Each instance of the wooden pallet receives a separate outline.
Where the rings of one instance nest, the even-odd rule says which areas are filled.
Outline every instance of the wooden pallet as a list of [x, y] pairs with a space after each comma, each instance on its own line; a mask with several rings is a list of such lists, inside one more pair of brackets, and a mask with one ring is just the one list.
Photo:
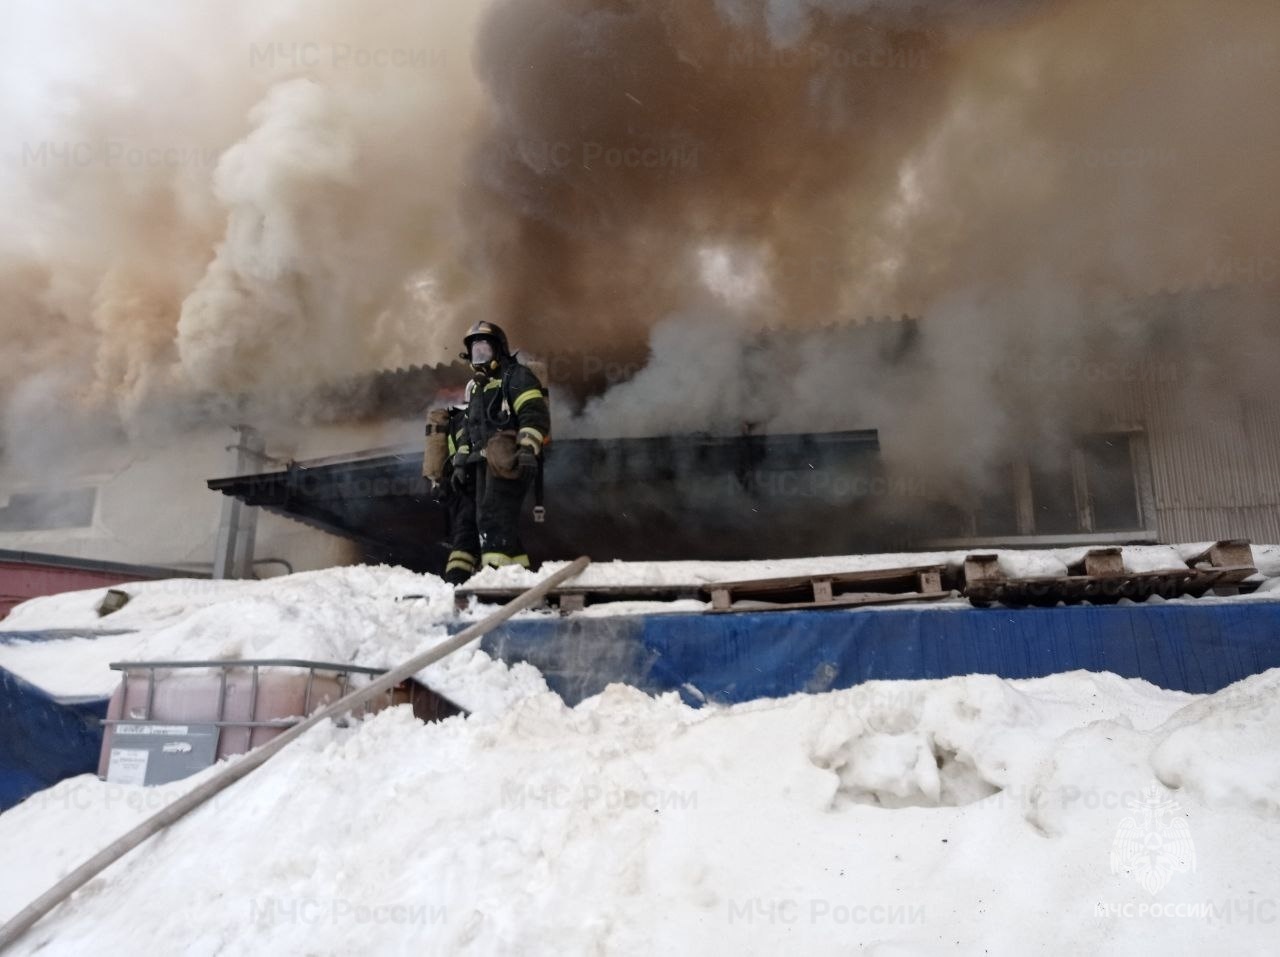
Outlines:
[[[710, 594], [713, 612], [733, 610], [744, 601], [789, 607], [829, 606], [841, 596], [896, 595], [930, 596], [930, 600], [948, 594], [942, 590], [942, 577], [946, 566], [930, 565], [801, 576], [794, 576], [711, 583], [703, 587]], [[843, 604], [869, 603], [852, 600]]]
[[[945, 566], [930, 565], [805, 576], [780, 577], [704, 584], [566, 586], [549, 592], [546, 600], [564, 613], [576, 611], [590, 604], [624, 601], [650, 601], [663, 602], [686, 599], [712, 602], [712, 611], [765, 610], [841, 607], [914, 601], [935, 601], [956, 594], [941, 587]], [[521, 589], [513, 587], [464, 587], [455, 590], [455, 600], [459, 609], [465, 609], [472, 598], [484, 603], [503, 603], [521, 593]]]
[[[546, 603], [556, 607], [563, 613], [577, 611], [590, 604], [625, 601], [649, 601], [664, 602], [684, 599], [707, 600], [701, 586], [696, 584], [677, 585], [625, 585], [567, 586], [549, 591]], [[517, 587], [464, 587], [455, 588], [455, 603], [460, 610], [466, 608], [472, 598], [486, 604], [502, 604], [523, 593], [524, 589]]]
[[1008, 578], [1001, 572], [996, 554], [977, 553], [966, 556], [962, 592], [974, 604], [981, 607], [997, 602], [1012, 606], [1036, 605], [1045, 606], [1076, 602], [1113, 603], [1123, 598], [1142, 601], [1154, 595], [1169, 599], [1186, 595], [1198, 597], [1213, 589], [1242, 589], [1245, 580], [1256, 573], [1249, 543], [1238, 540], [1218, 543], [1188, 563], [1199, 566], [1135, 573], [1124, 570], [1121, 548], [1090, 549], [1081, 561], [1068, 568], [1069, 575]]
[[932, 592], [910, 592], [898, 593], [864, 592], [839, 595], [824, 600], [775, 602], [754, 600], [737, 600], [727, 607], [713, 607], [710, 611], [714, 614], [753, 612], [808, 610], [830, 610], [902, 603], [937, 601], [957, 597], [957, 591], [936, 591]]
[[[954, 595], [945, 565], [919, 565], [894, 568], [742, 580], [702, 584], [566, 586], [548, 593], [547, 602], [566, 614], [600, 602], [639, 601], [710, 600], [712, 612], [829, 609], [919, 601], [937, 601]], [[1241, 540], [1221, 541], [1190, 560], [1187, 568], [1135, 573], [1124, 570], [1122, 549], [1116, 547], [1092, 549], [1063, 576], [1008, 578], [1001, 572], [995, 553], [975, 553], [966, 557], [960, 584], [962, 594], [978, 607], [998, 602], [1013, 606], [1082, 602], [1106, 603], [1128, 598], [1139, 602], [1155, 594], [1167, 598], [1185, 595], [1200, 596], [1212, 589], [1248, 589], [1246, 579], [1256, 574], [1249, 542]], [[459, 609], [465, 608], [473, 597], [483, 603], [505, 603], [522, 592], [519, 587], [460, 587], [454, 592]]]
[[1245, 590], [1252, 590], [1258, 586], [1246, 584], [1245, 580], [1258, 573], [1252, 555], [1251, 543], [1247, 540], [1238, 539], [1217, 542], [1204, 552], [1189, 559], [1187, 563], [1196, 573], [1188, 584], [1187, 593], [1198, 597], [1212, 590], [1219, 594], [1237, 594]]

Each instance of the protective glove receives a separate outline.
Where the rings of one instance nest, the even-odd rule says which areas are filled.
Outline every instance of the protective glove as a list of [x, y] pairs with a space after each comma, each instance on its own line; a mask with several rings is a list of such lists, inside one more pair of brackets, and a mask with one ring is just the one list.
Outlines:
[[436, 502], [441, 502], [444, 500], [447, 488], [441, 481], [430, 480], [428, 494], [431, 499]]
[[455, 465], [450, 480], [450, 484], [454, 491], [459, 492], [463, 491], [467, 486], [469, 479], [469, 467], [465, 465], [461, 467]]
[[516, 466], [521, 481], [529, 480], [536, 474], [538, 467], [538, 458], [536, 452], [527, 445], [521, 445], [518, 450], [516, 460]]
[[469, 464], [470, 454], [465, 451], [459, 451], [453, 456], [452, 463], [455, 474], [465, 471]]

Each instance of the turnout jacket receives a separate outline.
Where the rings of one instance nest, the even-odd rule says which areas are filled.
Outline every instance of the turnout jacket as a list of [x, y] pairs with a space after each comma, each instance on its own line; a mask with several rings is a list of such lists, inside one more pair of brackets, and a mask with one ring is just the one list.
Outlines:
[[459, 452], [470, 454], [470, 442], [468, 434], [468, 411], [475, 384], [474, 380], [467, 383], [462, 403], [448, 407], [447, 442], [446, 478], [450, 475], [454, 467], [454, 456]]
[[474, 453], [481, 451], [490, 438], [499, 431], [516, 431], [519, 445], [529, 447], [538, 455], [550, 440], [550, 412], [546, 390], [533, 372], [514, 358], [507, 358], [493, 377], [475, 383], [471, 391], [466, 420], [466, 447], [458, 450]]

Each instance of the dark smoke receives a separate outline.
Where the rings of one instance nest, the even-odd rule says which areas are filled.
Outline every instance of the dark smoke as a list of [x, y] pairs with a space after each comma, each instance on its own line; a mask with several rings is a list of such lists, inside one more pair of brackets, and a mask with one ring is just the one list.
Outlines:
[[710, 2], [574, 3], [557, 0], [497, 4], [480, 33], [477, 60], [493, 104], [493, 121], [473, 153], [478, 180], [472, 196], [495, 314], [511, 320], [536, 350], [605, 349], [622, 339], [638, 349], [657, 320], [708, 299], [698, 258], [703, 249], [737, 250], [762, 265], [770, 280], [768, 300], [752, 308], [795, 324], [828, 320], [842, 313], [849, 273], [872, 241], [866, 215], [895, 188], [902, 160], [921, 144], [945, 105], [954, 54], [943, 32], [922, 15], [817, 15], [813, 27], [788, 46], [778, 45], [761, 10]]
[[[589, 406], [568, 428], [602, 435], [738, 429], [747, 421], [798, 431], [880, 425], [891, 457], [916, 468], [977, 470], [1044, 433], [1062, 434], [1098, 421], [1124, 385], [1089, 383], [1083, 369], [1175, 357], [1189, 402], [1215, 377], [1237, 389], [1265, 389], [1257, 357], [1276, 355], [1274, 303], [1280, 218], [1272, 174], [1280, 154], [1280, 48], [1280, 6], [1251, 0], [1233, 5], [1230, 18], [1206, 0], [1118, 5], [1100, 0], [989, 4], [838, 2], [592, 2], [528, 0], [496, 4], [482, 24], [476, 56], [492, 113], [473, 154], [468, 216], [491, 316], [511, 324], [521, 342], [546, 355], [577, 351], [649, 367]], [[891, 366], [820, 326], [902, 311], [924, 316], [913, 360]], [[1193, 316], [1169, 316], [1162, 293], [1222, 287], [1231, 294]], [[760, 346], [760, 329], [793, 330]], [[1055, 362], [1052, 375], [1020, 374]]]
[[[80, 163], [6, 167], [2, 184], [15, 218], [27, 225], [0, 245], [0, 289], [6, 345], [0, 363], [8, 449], [18, 447], [66, 404], [115, 414], [133, 434], [171, 408], [217, 421], [315, 421], [314, 390], [376, 369], [447, 361], [463, 326], [479, 315], [509, 324], [516, 343], [552, 359], [567, 387], [558, 408], [616, 386], [559, 428], [614, 435], [705, 430], [881, 427], [890, 459], [936, 469], [995, 460], [1030, 435], [1070, 429], [1104, 412], [1113, 397], [1065, 378], [1015, 374], [1071, 354], [1085, 364], [1195, 354], [1179, 377], [1188, 406], [1212, 382], [1253, 397], [1268, 390], [1280, 228], [1274, 180], [1280, 154], [1280, 7], [1271, 0], [1182, 0], [1048, 0], [984, 3], [871, 0], [517, 0], [447, 6], [391, 0], [364, 6], [282, 2], [260, 12], [199, 1], [165, 10], [123, 1], [53, 18], [34, 43], [24, 20], [8, 39], [13, 130], [30, 144], [125, 142], [136, 150], [177, 148], [208, 161], [168, 165]], [[892, 362], [833, 329], [865, 316], [922, 316], [912, 353]], [[427, 70], [332, 62], [336, 48], [427, 52]], [[1222, 287], [1229, 298], [1168, 319], [1164, 293]], [[28, 53], [65, 42], [68, 74], [34, 79]], [[292, 62], [253, 63], [261, 47], [295, 52]], [[645, 365], [621, 385], [598, 369]], [[311, 43], [321, 52], [316, 62], [295, 55]], [[342, 414], [326, 397], [322, 420]], [[353, 415], [370, 406], [355, 390]]]

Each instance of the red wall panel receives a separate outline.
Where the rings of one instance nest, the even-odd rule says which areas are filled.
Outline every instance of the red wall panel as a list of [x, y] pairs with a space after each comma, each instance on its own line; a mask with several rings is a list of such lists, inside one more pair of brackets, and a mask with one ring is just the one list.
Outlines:
[[15, 605], [30, 598], [79, 590], [107, 587], [131, 581], [138, 581], [140, 576], [129, 576], [114, 572], [18, 562], [0, 561], [0, 619], [4, 618]]

